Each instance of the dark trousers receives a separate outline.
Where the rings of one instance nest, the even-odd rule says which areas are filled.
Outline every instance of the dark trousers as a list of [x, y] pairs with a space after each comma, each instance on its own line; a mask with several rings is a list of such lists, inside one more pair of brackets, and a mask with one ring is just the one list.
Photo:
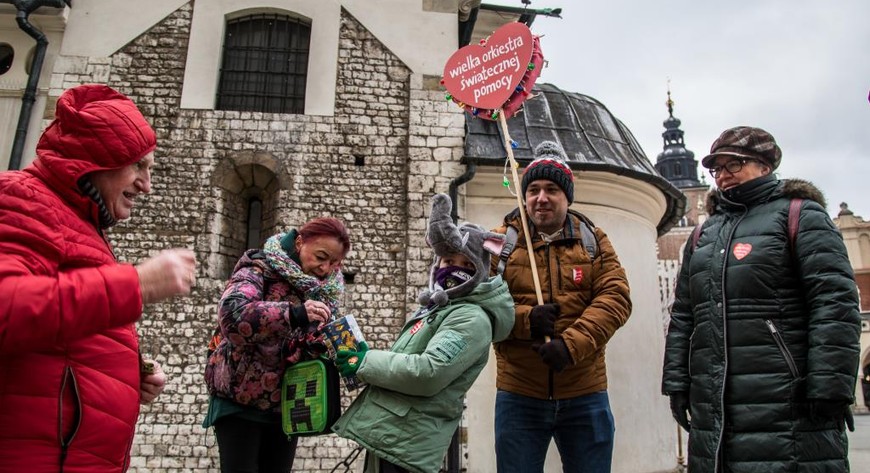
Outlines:
[[[377, 458], [378, 466], [377, 464], [378, 473], [410, 473], [409, 471], [397, 465], [391, 463], [381, 458]], [[372, 459], [370, 457], [370, 453], [366, 450], [366, 455], [364, 463], [366, 466], [363, 473], [370, 473], [370, 470], [368, 468], [369, 463]]]
[[409, 471], [399, 466], [393, 464], [385, 460], [381, 459], [380, 464], [381, 473], [409, 473]]
[[293, 437], [288, 440], [282, 429], [280, 423], [265, 423], [252, 421], [231, 415], [218, 419], [214, 425], [219, 450], [221, 473], [287, 473], [291, 471], [295, 454], [297, 438]]

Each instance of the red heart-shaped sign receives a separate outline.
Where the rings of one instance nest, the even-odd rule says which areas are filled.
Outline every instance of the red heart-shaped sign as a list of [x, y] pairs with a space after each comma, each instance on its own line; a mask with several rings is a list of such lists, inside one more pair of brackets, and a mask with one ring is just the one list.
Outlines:
[[466, 46], [458, 50], [450, 57], [445, 66], [443, 76], [443, 85], [456, 100], [464, 104], [486, 109], [499, 109], [510, 97], [526, 72], [533, 51], [533, 40], [531, 32], [525, 24], [515, 22], [506, 24], [494, 32], [484, 44]]
[[734, 246], [733, 251], [734, 256], [739, 260], [741, 260], [745, 257], [750, 253], [752, 249], [752, 245], [747, 243], [739, 243]]

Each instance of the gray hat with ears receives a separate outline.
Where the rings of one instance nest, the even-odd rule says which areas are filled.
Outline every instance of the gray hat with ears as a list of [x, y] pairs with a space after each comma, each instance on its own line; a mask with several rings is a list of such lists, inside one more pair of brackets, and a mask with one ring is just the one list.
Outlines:
[[[430, 269], [429, 288], [422, 290], [417, 301], [424, 306], [433, 303], [437, 306], [445, 305], [449, 300], [471, 293], [480, 282], [488, 278], [490, 270], [490, 255], [499, 253], [504, 242], [504, 235], [487, 231], [481, 226], [470, 223], [464, 223], [457, 227], [453, 222], [451, 216], [452, 202], [446, 194], [436, 194], [431, 198], [432, 208], [426, 234], [427, 243], [433, 250], [435, 254], [434, 262]], [[434, 278], [442, 257], [451, 254], [462, 254], [474, 263], [475, 271], [473, 278], [447, 290], [436, 287]]]

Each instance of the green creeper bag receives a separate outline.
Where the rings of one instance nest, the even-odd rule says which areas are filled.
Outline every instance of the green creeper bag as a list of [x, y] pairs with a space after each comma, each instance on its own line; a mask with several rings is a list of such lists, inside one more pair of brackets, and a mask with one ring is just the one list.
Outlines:
[[299, 362], [287, 368], [282, 378], [281, 399], [282, 423], [283, 430], [288, 436], [312, 436], [331, 433], [331, 427], [341, 415], [340, 392], [340, 379], [338, 371], [329, 359], [317, 358], [312, 360]]

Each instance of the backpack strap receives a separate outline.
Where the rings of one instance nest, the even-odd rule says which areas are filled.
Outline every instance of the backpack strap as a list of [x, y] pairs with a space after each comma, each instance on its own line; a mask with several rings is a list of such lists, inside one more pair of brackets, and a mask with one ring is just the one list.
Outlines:
[[497, 268], [497, 275], [503, 275], [508, 260], [516, 244], [518, 237], [518, 231], [515, 227], [508, 225], [505, 235], [505, 240], [500, 254], [499, 255], [499, 262]]
[[598, 242], [591, 225], [585, 218], [581, 218], [581, 223], [580, 228], [582, 241], [585, 248], [590, 257], [590, 260], [594, 260], [598, 254]]
[[794, 198], [790, 200], [788, 215], [787, 231], [788, 237], [789, 248], [793, 259], [795, 259], [796, 253], [795, 248], [797, 235], [799, 228], [799, 222], [801, 207], [803, 199], [798, 198]]
[[[497, 274], [503, 275], [505, 269], [509, 258], [516, 245], [518, 237], [518, 230], [512, 226], [508, 225], [506, 231], [504, 244], [501, 252], [499, 255], [499, 262], [497, 268]], [[583, 245], [590, 257], [591, 261], [597, 257], [599, 248], [598, 242], [591, 224], [587, 219], [581, 218], [580, 232]]]
[[[787, 234], [790, 251], [794, 259], [795, 256], [795, 246], [797, 234], [799, 230], [799, 222], [801, 207], [803, 199], [799, 198], [794, 198], [790, 200], [788, 213], [787, 228]], [[703, 224], [697, 224], [693, 231], [691, 239], [692, 245], [692, 252], [696, 248], [702, 233]]]
[[692, 253], [697, 247], [702, 231], [703, 223], [697, 224], [692, 233], [691, 242]]

